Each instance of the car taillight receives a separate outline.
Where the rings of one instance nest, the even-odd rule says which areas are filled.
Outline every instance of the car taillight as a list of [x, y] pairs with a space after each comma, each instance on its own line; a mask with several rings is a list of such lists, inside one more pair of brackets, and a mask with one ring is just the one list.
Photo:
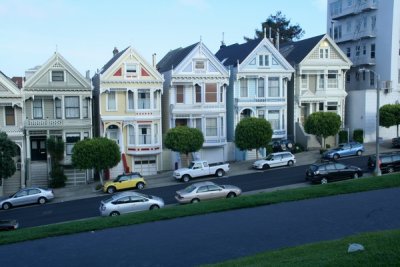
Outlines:
[[381, 160], [379, 158], [378, 162], [378, 166], [380, 169], [381, 165]]

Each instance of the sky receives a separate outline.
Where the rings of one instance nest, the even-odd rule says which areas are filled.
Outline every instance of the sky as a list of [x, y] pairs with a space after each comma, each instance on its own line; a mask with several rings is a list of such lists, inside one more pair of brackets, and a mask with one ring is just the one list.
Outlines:
[[305, 32], [303, 39], [326, 33], [326, 10], [327, 0], [159, 0], [0, 0], [0, 70], [9, 77], [25, 75], [25, 71], [35, 66], [43, 64], [57, 51], [84, 76], [88, 69], [92, 77], [111, 58], [113, 50], [116, 46], [120, 51], [131, 45], [150, 65], [152, 61], [152, 54], [156, 53], [156, 62], [160, 61], [170, 50], [191, 45], [201, 40], [213, 53], [217, 53], [223, 37], [226, 45], [244, 42], [243, 36], [254, 37], [255, 29], [261, 29], [261, 24], [271, 15], [275, 15], [278, 10], [294, 25], [298, 24]]

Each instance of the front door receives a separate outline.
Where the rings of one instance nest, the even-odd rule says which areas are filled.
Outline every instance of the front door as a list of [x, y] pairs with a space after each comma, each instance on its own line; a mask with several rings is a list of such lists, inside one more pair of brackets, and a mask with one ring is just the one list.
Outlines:
[[31, 137], [31, 160], [34, 161], [39, 161], [46, 160], [47, 156], [46, 147], [46, 138], [44, 137]]

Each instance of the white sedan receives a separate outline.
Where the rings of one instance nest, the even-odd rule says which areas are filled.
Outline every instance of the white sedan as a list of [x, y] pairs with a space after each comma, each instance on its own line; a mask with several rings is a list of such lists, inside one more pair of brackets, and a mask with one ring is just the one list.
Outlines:
[[8, 198], [4, 199], [0, 201], [0, 207], [4, 210], [6, 210], [14, 206], [18, 206], [23, 205], [39, 203], [37, 204], [43, 204], [50, 200], [54, 198], [53, 190], [49, 189], [45, 189], [38, 187], [31, 187], [29, 188], [25, 188], [20, 190]]

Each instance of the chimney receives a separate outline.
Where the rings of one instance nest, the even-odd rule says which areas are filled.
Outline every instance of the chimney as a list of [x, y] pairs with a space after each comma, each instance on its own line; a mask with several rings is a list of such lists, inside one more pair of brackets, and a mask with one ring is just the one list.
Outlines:
[[222, 34], [222, 39], [220, 47], [220, 49], [222, 49], [226, 47], [224, 40], [224, 31]]
[[118, 54], [119, 51], [118, 51], [117, 47], [114, 47], [113, 54], [114, 57], [117, 53]]
[[156, 53], [153, 53], [152, 56], [152, 64], [155, 69], [156, 66]]
[[90, 70], [87, 70], [86, 73], [86, 79], [90, 80]]
[[276, 33], [275, 46], [278, 51], [279, 51], [279, 45], [280, 47], [279, 39], [280, 37], [279, 32], [279, 28]]

